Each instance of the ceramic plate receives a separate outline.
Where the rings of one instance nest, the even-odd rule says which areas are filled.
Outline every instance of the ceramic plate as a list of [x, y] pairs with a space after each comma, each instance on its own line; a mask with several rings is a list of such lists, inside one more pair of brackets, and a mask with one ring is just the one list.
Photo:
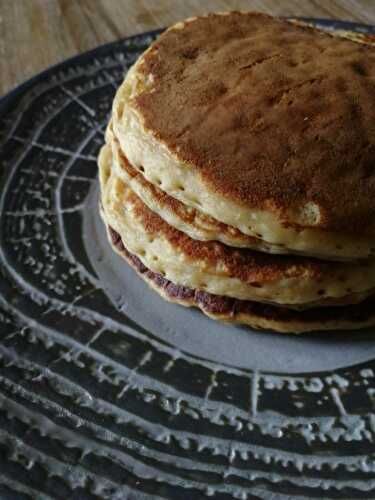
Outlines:
[[[197, 311], [166, 303], [155, 294], [110, 250], [98, 212], [97, 158], [115, 91], [127, 69], [157, 35], [156, 31], [107, 45], [51, 68], [10, 93], [0, 102], [0, 276], [0, 499], [10, 499], [202, 499], [371, 498], [375, 498], [375, 412], [375, 332], [293, 336], [254, 332], [213, 322]], [[333, 21], [313, 21], [326, 29], [356, 31], [371, 42], [375, 28]]]

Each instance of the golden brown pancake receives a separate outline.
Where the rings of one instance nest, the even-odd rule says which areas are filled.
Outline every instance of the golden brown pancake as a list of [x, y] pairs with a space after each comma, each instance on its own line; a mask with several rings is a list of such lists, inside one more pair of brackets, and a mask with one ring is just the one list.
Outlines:
[[108, 236], [112, 246], [117, 253], [126, 260], [145, 281], [166, 300], [188, 307], [197, 307], [204, 313], [214, 319], [230, 323], [246, 325], [258, 329], [272, 330], [284, 333], [298, 333], [314, 331], [343, 330], [365, 328], [375, 325], [375, 296], [370, 297], [359, 305], [353, 305], [345, 307], [327, 307], [312, 309], [305, 311], [297, 311], [257, 302], [240, 300], [223, 296], [213, 295], [207, 292], [193, 289], [172, 283], [160, 274], [154, 272], [147, 268], [136, 255], [130, 253], [126, 248], [119, 234], [107, 225]]
[[[136, 169], [130, 164], [123, 152], [116, 137], [111, 132], [107, 134], [113, 155], [113, 162], [112, 166], [117, 175], [132, 189], [151, 210], [159, 215], [169, 224], [194, 239], [202, 241], [219, 241], [229, 246], [240, 248], [247, 248], [271, 254], [287, 254], [304, 255], [303, 251], [291, 250], [282, 245], [276, 245], [243, 233], [236, 228], [223, 223], [205, 214], [196, 208], [186, 205], [176, 198], [169, 195], [158, 186], [148, 181], [142, 173], [142, 167]], [[313, 257], [339, 261], [351, 260], [344, 257], [334, 259], [330, 256], [317, 254]]]
[[139, 257], [145, 266], [154, 272], [161, 274], [174, 283], [196, 289], [204, 290], [212, 294], [247, 300], [275, 303], [286, 307], [299, 308], [315, 307], [321, 305], [357, 303], [373, 293], [375, 282], [375, 260], [353, 263], [328, 262], [308, 257], [272, 255], [245, 249], [235, 249], [218, 242], [204, 242], [195, 240], [166, 223], [160, 216], [150, 210], [130, 188], [113, 173], [111, 166], [111, 150], [108, 145], [103, 148], [99, 160], [104, 218], [107, 224], [120, 234], [128, 250]]
[[143, 55], [129, 73], [114, 102], [114, 130], [124, 152], [133, 166], [144, 168], [144, 176], [172, 196], [212, 217], [249, 235], [295, 251], [334, 258], [367, 257], [375, 252], [375, 107], [375, 50], [371, 47], [260, 14], [238, 13], [214, 14], [180, 23], [167, 30]]
[[222, 223], [194, 208], [186, 205], [164, 192], [157, 186], [146, 180], [141, 171], [132, 166], [120, 148], [118, 140], [111, 132], [106, 132], [112, 150], [113, 158], [113, 168], [125, 182], [150, 209], [175, 228], [186, 233], [189, 237], [202, 241], [216, 240], [231, 246], [242, 248], [249, 248], [268, 253], [285, 254], [290, 252], [285, 247], [269, 244], [260, 239], [245, 234], [235, 228]]

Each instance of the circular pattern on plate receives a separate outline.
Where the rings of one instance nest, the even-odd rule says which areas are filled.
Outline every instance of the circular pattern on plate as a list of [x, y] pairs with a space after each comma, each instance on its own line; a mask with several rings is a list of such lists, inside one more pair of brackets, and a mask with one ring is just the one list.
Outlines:
[[[361, 498], [375, 496], [375, 462], [372, 457], [375, 423], [373, 409], [375, 366], [374, 361], [339, 369], [305, 373], [275, 373], [260, 371], [251, 363], [248, 370], [222, 360], [199, 356], [166, 337], [159, 337], [157, 329], [145, 328], [122, 298], [110, 295], [99, 278], [100, 269], [110, 263], [92, 258], [98, 240], [88, 238], [83, 228], [83, 215], [95, 210], [96, 160], [116, 86], [121, 82], [124, 72], [156, 34], [145, 34], [103, 47], [53, 68], [19, 88], [2, 102], [0, 110], [1, 153], [0, 290], [0, 493], [9, 498], [187, 498], [241, 498], [338, 497]], [[349, 29], [335, 22], [335, 28]]]

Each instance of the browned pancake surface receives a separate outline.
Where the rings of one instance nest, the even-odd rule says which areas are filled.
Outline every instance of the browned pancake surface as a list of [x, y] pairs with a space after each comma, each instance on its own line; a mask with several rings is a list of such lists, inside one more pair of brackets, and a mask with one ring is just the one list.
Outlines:
[[[182, 202], [171, 196], [153, 184], [146, 180], [144, 176], [136, 169], [131, 165], [126, 157], [120, 149], [118, 145], [118, 141], [114, 138], [121, 160], [121, 168], [126, 171], [127, 175], [137, 180], [138, 183], [146, 190], [151, 193], [152, 196], [164, 209], [174, 213], [185, 222], [193, 224], [197, 216], [197, 212], [194, 208], [185, 206]], [[250, 245], [256, 245], [258, 240], [254, 237], [241, 233], [238, 229], [229, 226], [214, 219], [215, 226], [223, 233], [229, 233], [239, 238]], [[214, 221], [211, 217], [200, 212], [199, 217], [204, 220], [205, 219], [209, 222]]]
[[144, 117], [144, 124], [175, 153], [197, 170], [210, 189], [249, 207], [275, 211], [286, 224], [294, 224], [287, 212], [313, 201], [319, 208], [321, 216], [315, 227], [329, 230], [368, 234], [375, 234], [375, 52], [372, 47], [333, 37], [311, 28], [298, 26], [260, 14], [248, 13], [232, 13], [226, 16], [212, 15], [187, 23], [182, 30], [172, 29], [164, 33], [145, 56], [139, 71], [154, 76], [153, 92], [146, 91], [137, 97], [134, 104]]
[[[289, 278], [308, 277], [316, 281], [334, 276], [342, 270], [342, 282], [346, 280], [347, 263], [323, 261], [318, 259], [301, 256], [268, 254], [248, 249], [235, 249], [219, 242], [194, 240], [184, 233], [172, 227], [159, 216], [148, 208], [133, 191], [128, 189], [126, 193], [126, 206], [131, 209], [136, 218], [150, 237], [156, 235], [165, 237], [174, 248], [178, 249], [186, 256], [192, 260], [201, 260], [214, 268], [218, 265], [225, 269], [225, 274], [235, 277], [256, 287], [271, 281]], [[364, 268], [371, 266], [371, 261], [362, 261], [357, 263]], [[348, 288], [346, 293], [350, 294], [352, 290]], [[326, 294], [323, 289], [321, 295]]]

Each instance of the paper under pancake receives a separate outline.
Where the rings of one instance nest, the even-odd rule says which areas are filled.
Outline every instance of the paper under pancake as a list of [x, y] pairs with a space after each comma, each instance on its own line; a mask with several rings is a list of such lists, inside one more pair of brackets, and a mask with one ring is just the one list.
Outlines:
[[258, 329], [272, 330], [284, 333], [298, 333], [314, 331], [341, 330], [365, 328], [375, 325], [375, 299], [374, 295], [361, 304], [342, 307], [327, 307], [298, 311], [257, 302], [239, 300], [210, 294], [206, 292], [176, 285], [161, 275], [146, 268], [138, 257], [128, 252], [122, 241], [121, 236], [111, 228], [107, 226], [109, 240], [114, 250], [126, 260], [146, 282], [166, 300], [188, 307], [194, 306], [213, 319], [224, 321], [229, 323], [242, 324]]
[[365, 257], [375, 252], [375, 143], [375, 52], [372, 47], [324, 34], [314, 29], [302, 27], [261, 14], [231, 13], [226, 15], [212, 15], [179, 23], [165, 32], [146, 52], [129, 72], [115, 99], [113, 110], [114, 130], [130, 163], [137, 168], [143, 166], [145, 179], [156, 184], [160, 180], [164, 191], [183, 202], [247, 234], [295, 251], [338, 258]]
[[275, 303], [297, 308], [338, 303], [342, 304], [360, 301], [373, 292], [375, 281], [375, 262], [346, 263], [326, 262], [306, 257], [271, 255], [245, 249], [235, 249], [218, 242], [197, 242], [169, 225], [142, 202], [128, 186], [115, 176], [111, 169], [111, 150], [109, 146], [104, 146], [99, 159], [101, 174], [102, 204], [106, 223], [120, 234], [129, 252], [138, 256], [144, 265], [154, 272], [161, 274], [174, 283], [196, 289], [205, 290], [212, 294], [229, 296], [235, 298]]

